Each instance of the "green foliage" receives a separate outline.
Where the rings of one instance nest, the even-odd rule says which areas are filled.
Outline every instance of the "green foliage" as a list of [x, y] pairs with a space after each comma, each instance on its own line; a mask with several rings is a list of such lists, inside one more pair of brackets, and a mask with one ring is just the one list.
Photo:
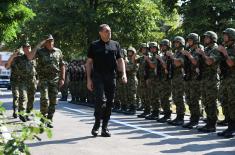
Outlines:
[[182, 29], [183, 27], [185, 33], [187, 34], [191, 32], [199, 33], [201, 36], [205, 31], [210, 30], [212, 30], [218, 33], [220, 33], [225, 29], [228, 27], [232, 27], [235, 26], [234, 18], [235, 14], [235, 1], [229, 0], [226, 1], [222, 0], [206, 0], [202, 1], [198, 0], [182, 0], [182, 5], [179, 11], [181, 12], [179, 13], [183, 15], [183, 20]]
[[[51, 120], [46, 119], [40, 112], [33, 112], [33, 120], [24, 124], [19, 124], [21, 125], [14, 124], [10, 126], [6, 124], [7, 120], [5, 116], [5, 110], [2, 106], [2, 103], [0, 103], [0, 131], [9, 135], [10, 136], [6, 136], [0, 135], [0, 154], [18, 155], [21, 154], [30, 155], [29, 147], [25, 144], [26, 139], [27, 140], [41, 140], [41, 138], [37, 136], [41, 134], [46, 133], [48, 138], [52, 138], [52, 132], [50, 128], [46, 127], [47, 123]], [[22, 113], [18, 113], [22, 115], [26, 115], [28, 114]]]
[[86, 0], [88, 1], [80, 0], [76, 1], [64, 0], [52, 0], [40, 1], [30, 0], [29, 5], [36, 14], [37, 16], [25, 26], [24, 32], [30, 39], [33, 44], [36, 44], [45, 34], [50, 33], [54, 34], [56, 46], [62, 49], [66, 59], [71, 59], [86, 54], [86, 51], [90, 42], [98, 38], [98, 26], [103, 23], [107, 23], [111, 26], [112, 30], [113, 39], [119, 41], [123, 47], [127, 47], [130, 45], [137, 46], [141, 42], [145, 42], [154, 40], [158, 40], [164, 37], [164, 35], [175, 29], [179, 25], [178, 22], [179, 17], [176, 11], [170, 13], [164, 10], [161, 0], [109, 0], [111, 1], [103, 0]]
[[17, 38], [17, 35], [21, 30], [22, 25], [26, 24], [24, 23], [26, 22], [33, 18], [34, 15], [33, 11], [26, 6], [27, 2], [27, 0], [11, 0], [5, 1], [1, 0], [0, 3], [0, 42], [5, 41], [5, 42], [9, 42]]

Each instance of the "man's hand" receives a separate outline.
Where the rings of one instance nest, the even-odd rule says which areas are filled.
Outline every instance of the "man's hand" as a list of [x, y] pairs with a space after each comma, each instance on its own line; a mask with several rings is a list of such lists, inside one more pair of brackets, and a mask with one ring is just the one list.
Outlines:
[[167, 56], [172, 57], [172, 53], [169, 51], [167, 51], [166, 54]]
[[197, 48], [196, 51], [198, 54], [203, 55], [204, 55], [204, 51], [199, 48]]
[[93, 91], [94, 90], [93, 83], [91, 79], [87, 80], [87, 87], [89, 91]]
[[220, 46], [216, 49], [223, 54], [225, 56], [227, 56], [227, 51], [224, 46], [220, 45], [218, 45]]
[[122, 77], [122, 82], [126, 84], [127, 82], [127, 77], [125, 73]]
[[150, 58], [148, 56], [144, 55], [144, 60], [146, 61]]
[[64, 80], [62, 79], [60, 79], [59, 82], [59, 88], [61, 88], [64, 84]]

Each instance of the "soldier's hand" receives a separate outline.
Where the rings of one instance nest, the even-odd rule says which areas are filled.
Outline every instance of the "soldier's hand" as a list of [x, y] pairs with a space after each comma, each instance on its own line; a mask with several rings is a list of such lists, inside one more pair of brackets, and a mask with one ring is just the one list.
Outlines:
[[19, 53], [19, 50], [18, 49], [16, 50], [15, 51], [12, 55], [13, 58], [17, 57]]
[[196, 51], [198, 54], [203, 55], [204, 54], [204, 50], [203, 52], [200, 48], [197, 48]]
[[219, 52], [224, 53], [226, 52], [226, 49], [223, 47], [225, 46], [219, 45], [217, 49]]
[[87, 80], [87, 87], [89, 91], [93, 91], [94, 87], [93, 89], [93, 84], [92, 80]]
[[166, 54], [167, 56], [171, 57], [172, 55], [173, 54], [169, 51], [167, 51]]
[[64, 80], [62, 79], [60, 79], [59, 82], [59, 88], [61, 88], [64, 84]]
[[122, 78], [122, 82], [126, 84], [127, 83], [127, 79], [126, 75], [123, 75]]

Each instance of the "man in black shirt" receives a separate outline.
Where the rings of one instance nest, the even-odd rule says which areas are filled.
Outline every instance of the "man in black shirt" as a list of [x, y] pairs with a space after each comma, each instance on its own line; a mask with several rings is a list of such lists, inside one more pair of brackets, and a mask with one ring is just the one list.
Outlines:
[[[90, 91], [94, 91], [95, 95], [95, 110], [94, 114], [95, 118], [95, 122], [91, 134], [97, 137], [100, 124], [102, 118], [102, 129], [101, 136], [106, 137], [110, 137], [111, 135], [107, 128], [109, 119], [110, 119], [112, 105], [114, 101], [114, 97], [116, 84], [116, 73], [117, 69], [122, 72], [122, 79], [124, 83], [127, 83], [124, 60], [122, 59], [120, 46], [118, 42], [111, 40], [111, 31], [110, 27], [106, 24], [102, 24], [99, 28], [100, 39], [96, 41], [92, 42], [89, 48], [87, 57], [88, 57], [86, 64], [87, 80], [87, 87]], [[91, 70], [92, 72], [92, 79], [91, 76]]]

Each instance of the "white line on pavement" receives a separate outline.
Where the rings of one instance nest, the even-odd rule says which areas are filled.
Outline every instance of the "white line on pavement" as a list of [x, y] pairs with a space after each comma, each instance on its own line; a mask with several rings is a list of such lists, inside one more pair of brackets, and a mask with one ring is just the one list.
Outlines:
[[[174, 138], [174, 136], [171, 136], [167, 134], [160, 132], [147, 129], [134, 125], [129, 124], [124, 122], [119, 121], [111, 118], [111, 119], [110, 121], [114, 123], [123, 125], [129, 127], [139, 130], [147, 132], [153, 134], [161, 136], [167, 139], [168, 138]], [[78, 112], [82, 114], [88, 114], [88, 113], [77, 109], [73, 109], [68, 107], [63, 107], [66, 109], [73, 111]]]

